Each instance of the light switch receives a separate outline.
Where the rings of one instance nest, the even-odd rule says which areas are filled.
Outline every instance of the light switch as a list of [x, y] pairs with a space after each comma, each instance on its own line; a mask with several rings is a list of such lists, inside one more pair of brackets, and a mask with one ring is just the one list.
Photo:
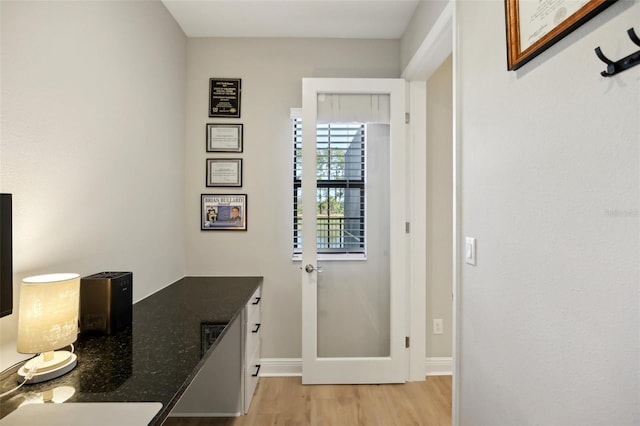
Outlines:
[[465, 259], [466, 263], [475, 266], [476, 264], [476, 239], [471, 237], [466, 237], [465, 242]]

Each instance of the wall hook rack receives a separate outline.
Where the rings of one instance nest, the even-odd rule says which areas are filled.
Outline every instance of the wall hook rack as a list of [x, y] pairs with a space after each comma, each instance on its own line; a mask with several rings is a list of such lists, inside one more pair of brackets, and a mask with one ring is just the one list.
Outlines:
[[[631, 54], [626, 57], [614, 62], [609, 59], [604, 55], [599, 47], [595, 48], [595, 52], [599, 59], [606, 63], [607, 67], [606, 71], [602, 71], [601, 74], [604, 77], [609, 77], [626, 70], [636, 65], [640, 64], [640, 50]], [[640, 40], [632, 27], [627, 32], [627, 33], [632, 42], [640, 47]]]

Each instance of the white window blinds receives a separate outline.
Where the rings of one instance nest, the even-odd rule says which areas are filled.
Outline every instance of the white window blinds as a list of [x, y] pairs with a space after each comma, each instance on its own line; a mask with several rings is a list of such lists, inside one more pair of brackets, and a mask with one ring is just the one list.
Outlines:
[[[365, 253], [365, 153], [366, 127], [364, 123], [326, 123], [317, 125], [316, 162], [316, 215], [317, 221], [316, 244], [318, 253]], [[302, 252], [302, 206], [301, 191], [302, 161], [301, 157], [302, 145], [302, 122], [300, 118], [293, 118], [294, 159], [293, 188], [293, 243], [294, 253]]]

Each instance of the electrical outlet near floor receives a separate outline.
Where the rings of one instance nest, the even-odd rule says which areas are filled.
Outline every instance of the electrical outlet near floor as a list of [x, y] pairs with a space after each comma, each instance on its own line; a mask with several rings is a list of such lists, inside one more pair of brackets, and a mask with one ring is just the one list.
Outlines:
[[433, 334], [443, 334], [443, 319], [433, 319], [433, 324], [432, 322], [433, 330]]

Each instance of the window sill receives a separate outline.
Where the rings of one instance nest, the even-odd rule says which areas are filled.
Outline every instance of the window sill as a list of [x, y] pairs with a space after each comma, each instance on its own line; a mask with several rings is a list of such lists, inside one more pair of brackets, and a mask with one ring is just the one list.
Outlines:
[[[320, 262], [325, 261], [367, 261], [367, 256], [363, 253], [354, 253], [350, 254], [318, 254], [316, 259]], [[297, 262], [302, 261], [302, 253], [294, 253], [292, 256], [292, 261]]]

